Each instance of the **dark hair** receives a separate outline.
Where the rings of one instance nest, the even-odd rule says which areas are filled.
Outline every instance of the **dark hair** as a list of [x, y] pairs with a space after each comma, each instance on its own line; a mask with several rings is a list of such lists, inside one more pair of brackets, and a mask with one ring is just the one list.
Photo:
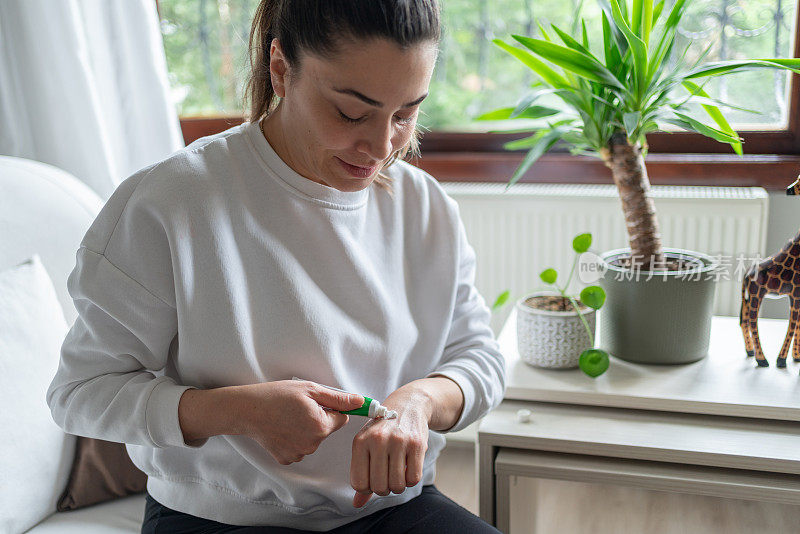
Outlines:
[[[304, 50], [324, 58], [333, 57], [341, 41], [377, 38], [386, 38], [404, 48], [426, 41], [438, 43], [440, 36], [439, 6], [436, 0], [262, 0], [256, 10], [249, 37], [250, 70], [245, 89], [245, 109], [249, 109], [247, 120], [254, 122], [269, 114], [278, 103], [270, 81], [269, 54], [272, 39], [278, 38], [288, 63], [295, 73], [300, 71], [299, 57]], [[398, 157], [403, 158], [409, 153], [418, 154], [419, 134], [416, 129], [409, 143], [391, 157], [385, 166], [391, 165]], [[382, 187], [389, 189], [387, 176], [380, 174], [375, 181]]]

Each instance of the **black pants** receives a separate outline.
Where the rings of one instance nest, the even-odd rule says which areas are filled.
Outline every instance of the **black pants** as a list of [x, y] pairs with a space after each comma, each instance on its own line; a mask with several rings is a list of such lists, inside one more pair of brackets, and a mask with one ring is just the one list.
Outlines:
[[[496, 534], [501, 532], [439, 492], [434, 485], [425, 485], [420, 495], [403, 504], [386, 508], [329, 531], [338, 534], [355, 534], [360, 533], [393, 534], [408, 533], [427, 534], [431, 533], [442, 534]], [[147, 494], [145, 514], [141, 534], [207, 534], [226, 533], [249, 534], [296, 534], [304, 531], [286, 527], [256, 526], [233, 526], [197, 517], [170, 509], [162, 505]]]

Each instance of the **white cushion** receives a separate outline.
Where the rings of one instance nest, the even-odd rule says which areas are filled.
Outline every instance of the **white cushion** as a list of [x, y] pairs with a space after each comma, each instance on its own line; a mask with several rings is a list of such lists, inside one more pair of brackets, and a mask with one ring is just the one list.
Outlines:
[[66, 484], [74, 450], [74, 442], [53, 421], [46, 399], [47, 388], [57, 370], [61, 346], [68, 329], [53, 284], [38, 255], [34, 255], [29, 261], [0, 272], [0, 408], [0, 428], [2, 432], [0, 445], [0, 533], [19, 533], [31, 527], [55, 511], [57, 500]]
[[139, 534], [141, 530], [146, 502], [144, 493], [127, 497], [68, 512], [55, 513], [25, 534]]

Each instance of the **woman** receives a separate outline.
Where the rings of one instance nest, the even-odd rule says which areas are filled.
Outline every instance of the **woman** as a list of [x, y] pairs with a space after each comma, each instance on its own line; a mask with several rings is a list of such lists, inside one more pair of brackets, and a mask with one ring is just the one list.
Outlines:
[[[463, 428], [499, 404], [504, 392], [504, 363], [488, 325], [489, 311], [474, 287], [475, 259], [454, 203], [431, 176], [398, 159], [414, 146], [417, 109], [426, 95], [437, 52], [439, 17], [435, 0], [266, 0], [258, 7], [251, 34], [250, 121], [201, 140], [132, 175], [117, 188], [83, 239], [68, 286], [80, 315], [63, 344], [61, 364], [46, 396], [55, 420], [67, 432], [126, 443], [133, 462], [148, 475], [148, 495], [143, 532], [422, 532], [441, 531], [498, 532], [441, 494], [434, 487], [435, 461], [445, 442], [443, 433]], [[365, 420], [339, 413], [362, 405], [362, 394], [381, 400], [398, 418]], [[322, 387], [321, 383], [355, 393], [350, 395]]]

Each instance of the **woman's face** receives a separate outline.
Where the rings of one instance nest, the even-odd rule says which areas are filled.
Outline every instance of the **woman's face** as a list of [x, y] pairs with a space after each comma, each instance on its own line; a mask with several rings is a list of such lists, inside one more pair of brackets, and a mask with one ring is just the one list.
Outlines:
[[333, 59], [326, 59], [310, 54], [301, 55], [300, 72], [294, 76], [286, 63], [277, 40], [273, 41], [270, 63], [273, 87], [282, 100], [278, 108], [267, 119], [264, 126], [268, 139], [278, 154], [298, 173], [316, 182], [344, 191], [358, 191], [370, 185], [386, 161], [411, 140], [417, 120], [419, 105], [426, 96], [437, 54], [435, 42], [423, 42], [404, 50], [386, 38], [342, 43]]

